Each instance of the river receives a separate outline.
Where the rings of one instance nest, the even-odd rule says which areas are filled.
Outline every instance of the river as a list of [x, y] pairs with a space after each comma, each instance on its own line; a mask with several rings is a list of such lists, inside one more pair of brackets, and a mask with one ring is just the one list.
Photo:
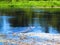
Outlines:
[[[28, 23], [28, 26], [14, 26], [16, 27], [11, 26], [12, 24], [10, 21], [10, 19], [16, 18], [12, 16], [0, 16], [0, 33], [5, 33], [5, 34], [17, 32], [28, 32], [26, 33], [31, 32], [44, 33], [50, 33], [54, 34], [58, 33], [58, 32], [57, 28], [53, 27], [52, 25], [48, 25], [45, 19], [46, 18], [39, 18], [35, 17], [30, 20], [32, 23]], [[32, 20], [33, 20], [33, 21], [32, 22]], [[25, 23], [24, 22], [24, 24], [25, 24]]]

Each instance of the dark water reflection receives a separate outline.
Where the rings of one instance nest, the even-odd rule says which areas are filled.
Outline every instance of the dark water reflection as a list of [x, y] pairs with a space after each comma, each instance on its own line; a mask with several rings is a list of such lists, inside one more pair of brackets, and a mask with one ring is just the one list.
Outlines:
[[[7, 16], [0, 16], [0, 32], [2, 33], [6, 33], [19, 32], [39, 32], [43, 33], [41, 32], [48, 33], [58, 33], [58, 32], [57, 28], [56, 28], [51, 25], [49, 25], [45, 19], [46, 18], [32, 18], [33, 22], [29, 23], [28, 22], [28, 26], [27, 24], [22, 22], [24, 24], [19, 25], [20, 23], [19, 24], [17, 23], [18, 21], [13, 20], [13, 17]], [[14, 21], [16, 22], [10, 23], [12, 21], [10, 20], [11, 19]], [[15, 18], [14, 17], [14, 19], [15, 19]], [[24, 20], [23, 19], [23, 21], [24, 21]], [[14, 23], [14, 24], [13, 25], [13, 23]], [[14, 27], [14, 25], [15, 25], [15, 26]], [[24, 26], [25, 25], [27, 26]]]
[[35, 13], [34, 14], [27, 16], [22, 15], [24, 16], [20, 15], [21, 16], [0, 16], [0, 33], [6, 33], [19, 32], [26, 32], [24, 33], [28, 32], [32, 32], [43, 33], [50, 33], [55, 34], [56, 33], [60, 33], [60, 29], [59, 26], [60, 28], [59, 23], [60, 25], [59, 21], [60, 23], [59, 18], [60, 20], [59, 15], [51, 14], [52, 15], [46, 14], [42, 15], [44, 14]]

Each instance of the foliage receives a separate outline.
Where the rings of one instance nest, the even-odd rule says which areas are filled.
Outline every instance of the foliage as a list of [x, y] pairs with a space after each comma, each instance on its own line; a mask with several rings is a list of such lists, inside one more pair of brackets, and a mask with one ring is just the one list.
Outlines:
[[[60, 7], [60, 1], [38, 1], [40, 2], [36, 1], [22, 1], [18, 2], [20, 1], [16, 2], [13, 0], [12, 2], [8, 2], [6, 1], [0, 2], [0, 8], [3, 8], [1, 9], [6, 8], [25, 8], [29, 7], [27, 8], [32, 7], [38, 7], [36, 8], [45, 7], [43, 8], [48, 7]], [[33, 4], [34, 4], [34, 5], [33, 6]]]

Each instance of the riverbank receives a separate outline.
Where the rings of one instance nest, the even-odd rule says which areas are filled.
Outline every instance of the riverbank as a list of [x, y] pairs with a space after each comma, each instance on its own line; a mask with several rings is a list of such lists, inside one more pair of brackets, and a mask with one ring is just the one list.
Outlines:
[[[1, 3], [0, 1], [0, 9], [5, 9], [9, 8], [7, 9], [12, 8], [25, 8], [29, 7], [27, 8], [34, 7], [45, 7], [43, 8], [48, 7], [50, 8], [51, 6], [51, 8], [56, 7], [60, 7], [60, 1], [26, 1], [14, 2], [15, 1], [11, 2], [2, 1]], [[33, 6], [33, 4], [34, 4], [34, 5]]]
[[[1, 38], [0, 42], [4, 42], [4, 44], [8, 45], [9, 42], [10, 44], [14, 44], [18, 45], [16, 44], [21, 45], [60, 45], [60, 34], [55, 34], [43, 33], [12, 33], [14, 34], [9, 34], [6, 36], [10, 35], [8, 36], [12, 35], [14, 35], [12, 36], [14, 37], [9, 39], [9, 36], [8, 39], [2, 39]], [[17, 37], [16, 38], [16, 36], [17, 36]], [[8, 42], [8, 43], [7, 43], [7, 42]]]

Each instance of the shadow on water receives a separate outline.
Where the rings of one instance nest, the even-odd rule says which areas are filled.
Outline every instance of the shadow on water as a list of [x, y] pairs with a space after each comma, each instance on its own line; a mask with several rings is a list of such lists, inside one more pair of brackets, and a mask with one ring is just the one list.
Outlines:
[[[13, 12], [10, 17], [9, 15], [7, 17], [6, 14], [2, 16], [0, 16], [0, 32], [6, 33], [7, 31], [7, 33], [16, 32], [33, 32], [46, 33], [60, 33], [60, 20], [59, 22], [60, 18], [60, 12], [59, 11], [53, 12], [51, 12], [43, 10], [31, 10], [27, 11], [23, 10], [18, 10], [14, 12]], [[9, 14], [11, 13], [7, 13]]]

